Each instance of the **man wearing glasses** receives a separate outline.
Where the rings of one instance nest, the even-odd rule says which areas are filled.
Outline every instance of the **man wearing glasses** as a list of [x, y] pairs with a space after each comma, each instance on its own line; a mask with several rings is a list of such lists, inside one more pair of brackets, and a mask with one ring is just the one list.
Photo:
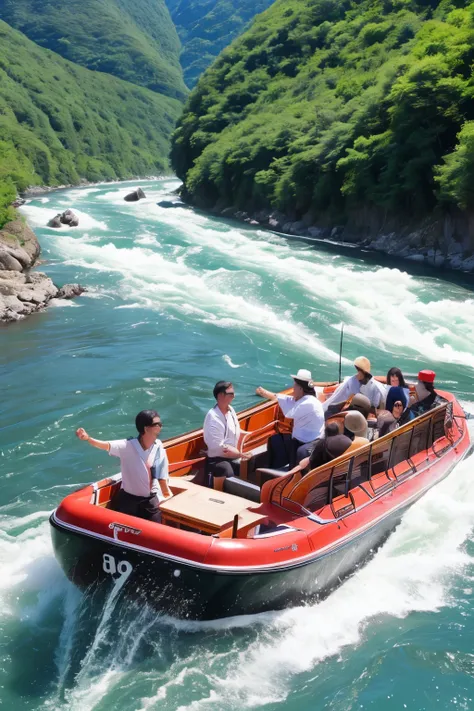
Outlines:
[[79, 439], [89, 442], [92, 446], [109, 452], [111, 456], [118, 457], [121, 462], [122, 484], [116, 500], [113, 504], [114, 510], [156, 522], [161, 522], [159, 503], [172, 495], [169, 486], [168, 459], [162, 443], [158, 438], [162, 427], [162, 420], [155, 410], [144, 410], [137, 414], [135, 422], [139, 437], [110, 441], [103, 441], [91, 438], [82, 427], [75, 432]]
[[217, 404], [209, 410], [204, 420], [203, 435], [207, 448], [207, 463], [206, 470], [209, 477], [209, 486], [222, 491], [226, 477], [239, 476], [241, 459], [249, 459], [251, 455], [242, 453], [239, 449], [241, 430], [235, 411], [231, 405], [235, 393], [232, 383], [227, 381], [218, 381], [215, 386], [213, 392]]

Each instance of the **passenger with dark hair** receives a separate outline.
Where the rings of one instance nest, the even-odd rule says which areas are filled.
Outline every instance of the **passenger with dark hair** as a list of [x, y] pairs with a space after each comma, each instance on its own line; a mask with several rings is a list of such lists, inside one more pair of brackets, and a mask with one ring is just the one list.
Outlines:
[[434, 383], [436, 375], [434, 371], [426, 369], [418, 372], [418, 379], [415, 388], [415, 394], [411, 400], [410, 412], [416, 417], [444, 402], [446, 402], [445, 399], [438, 395], [435, 389]]
[[208, 485], [222, 491], [226, 477], [239, 476], [241, 459], [248, 459], [250, 455], [242, 453], [239, 448], [241, 431], [237, 416], [231, 404], [235, 394], [234, 387], [230, 381], [218, 381], [214, 387], [213, 394], [216, 400], [216, 405], [208, 411], [204, 421], [203, 435], [207, 448], [206, 470], [208, 477]]
[[289, 464], [290, 468], [295, 466], [300, 460], [309, 454], [307, 445], [323, 435], [324, 429], [324, 414], [322, 405], [317, 398], [313, 384], [310, 371], [305, 369], [299, 369], [296, 375], [290, 375], [293, 379], [293, 395], [276, 394], [261, 387], [256, 388], [256, 394], [265, 398], [277, 400], [284, 416], [293, 420], [292, 434], [275, 434], [269, 440], [268, 446], [270, 457], [270, 467], [275, 468], [282, 468]]
[[377, 420], [377, 425], [379, 437], [381, 437], [388, 433], [393, 431], [412, 419], [413, 415], [407, 407], [407, 399], [405, 389], [401, 387], [391, 387], [388, 392], [386, 402], [386, 409], [379, 414]]
[[407, 407], [410, 397], [410, 392], [409, 387], [405, 380], [401, 370], [397, 367], [391, 367], [387, 373], [386, 380], [386, 386], [387, 394], [391, 387], [401, 387], [404, 391], [406, 397]]
[[94, 439], [82, 428], [77, 429], [76, 434], [80, 440], [86, 441], [94, 447], [108, 452], [112, 456], [118, 457], [121, 463], [122, 483], [117, 498], [113, 503], [115, 510], [132, 516], [136, 516], [156, 522], [161, 522], [159, 502], [173, 495], [168, 486], [169, 477], [167, 456], [161, 440], [157, 438], [161, 431], [162, 421], [159, 414], [154, 410], [144, 410], [137, 414], [135, 422], [139, 437], [127, 439], [108, 441]]

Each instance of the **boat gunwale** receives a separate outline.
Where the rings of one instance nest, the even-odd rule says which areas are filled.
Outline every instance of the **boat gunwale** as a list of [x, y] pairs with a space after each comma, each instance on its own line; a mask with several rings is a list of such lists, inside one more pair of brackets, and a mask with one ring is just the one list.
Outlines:
[[[447, 477], [458, 464], [470, 454], [472, 447], [467, 447], [465, 452], [460, 457], [455, 459], [442, 475], [434, 482], [430, 482], [424, 487], [418, 490], [385, 513], [350, 531], [344, 536], [297, 559], [253, 566], [222, 566], [196, 561], [189, 558], [184, 558], [128, 542], [111, 538], [102, 534], [67, 523], [58, 518], [57, 514], [58, 508], [52, 512], [51, 518], [58, 527], [69, 530], [77, 535], [83, 535], [104, 541], [115, 546], [125, 547], [137, 551], [143, 551], [148, 555], [173, 561], [195, 568], [203, 570], [211, 570], [217, 573], [223, 573], [244, 574], [248, 572], [257, 573], [279, 572], [303, 566], [324, 557], [349, 544], [376, 526], [382, 521], [399, 510], [413, 503], [431, 488]], [[412, 473], [412, 475], [405, 478], [399, 483], [400, 487], [417, 476], [424, 473], [435, 464], [441, 463], [442, 459], [438, 458], [433, 462], [427, 462], [423, 468]], [[367, 504], [378, 501], [389, 493], [385, 491], [376, 498], [369, 500]], [[300, 518], [317, 523], [314, 518], [309, 518], [315, 514], [310, 514]], [[361, 506], [350, 514], [357, 513], [366, 506]], [[327, 523], [333, 523], [342, 521], [341, 517]], [[254, 539], [237, 539], [241, 542]], [[443, 456], [452, 452], [451, 447]], [[226, 543], [225, 539], [213, 539]], [[308, 533], [299, 528], [300, 533]], [[392, 487], [391, 492], [398, 487]]]

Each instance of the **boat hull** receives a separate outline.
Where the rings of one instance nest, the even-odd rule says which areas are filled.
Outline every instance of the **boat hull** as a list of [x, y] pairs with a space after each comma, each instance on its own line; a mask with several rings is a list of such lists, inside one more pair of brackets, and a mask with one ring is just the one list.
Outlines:
[[[442, 406], [359, 450], [348, 458], [343, 456], [328, 465], [328, 469], [316, 468], [305, 476], [293, 472], [263, 484], [259, 505], [237, 497], [240, 513], [233, 517], [237, 529], [222, 527], [212, 534], [214, 521], [205, 517], [202, 521], [194, 515], [200, 508], [188, 508], [187, 518], [157, 524], [116, 512], [109, 504], [119, 480], [107, 479], [68, 495], [50, 518], [55, 555], [69, 579], [83, 590], [100, 588], [143, 600], [161, 612], [188, 619], [209, 619], [274, 610], [314, 601], [326, 595], [372, 556], [400, 521], [407, 509], [451, 472], [472, 449], [463, 411], [449, 393], [453, 406]], [[202, 431], [195, 431], [170, 442], [169, 449], [170, 467], [177, 466], [180, 476], [169, 485], [177, 498], [189, 487], [202, 488], [183, 479], [186, 474], [196, 475]], [[267, 436], [275, 423], [272, 403], [240, 415], [254, 435], [254, 445]], [[326, 505], [315, 505], [312, 495], [322, 483]], [[246, 535], [259, 519], [271, 532]], [[347, 493], [336, 483], [339, 475], [344, 481]], [[248, 526], [239, 537], [239, 521]], [[383, 468], [368, 475], [369, 467], [379, 468], [382, 460]], [[246, 512], [257, 516], [246, 523]], [[203, 500], [224, 503], [206, 495]]]
[[314, 601], [327, 595], [360, 566], [370, 558], [399, 523], [409, 505], [397, 510], [367, 530], [324, 554], [320, 554], [303, 563], [275, 571], [224, 572], [168, 560], [159, 555], [135, 550], [116, 542], [102, 540], [65, 529], [52, 515], [51, 520], [53, 544], [56, 556], [70, 580], [83, 590], [100, 585], [112, 586], [123, 583], [123, 594], [143, 599], [160, 611], [177, 617], [191, 619], [209, 619], [274, 610]]

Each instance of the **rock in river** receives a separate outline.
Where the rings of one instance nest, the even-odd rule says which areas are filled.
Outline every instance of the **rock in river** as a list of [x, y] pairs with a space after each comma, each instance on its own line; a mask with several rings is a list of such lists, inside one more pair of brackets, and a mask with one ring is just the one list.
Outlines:
[[124, 200], [129, 202], [133, 202], [137, 201], [146, 197], [146, 196], [144, 192], [141, 188], [137, 188], [136, 190], [130, 193], [124, 197]]

